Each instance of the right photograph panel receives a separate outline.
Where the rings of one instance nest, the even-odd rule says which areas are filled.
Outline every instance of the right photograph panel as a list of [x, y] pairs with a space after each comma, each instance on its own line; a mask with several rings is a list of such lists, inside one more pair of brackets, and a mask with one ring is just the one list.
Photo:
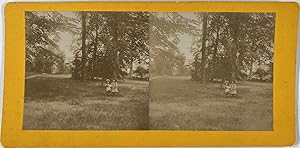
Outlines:
[[243, 131], [259, 130], [268, 131], [273, 130], [273, 67], [275, 20], [275, 13], [265, 13], [209, 12], [155, 12], [150, 15], [149, 28], [150, 26], [149, 38], [150, 60], [150, 93], [149, 116], [149, 128], [152, 130], [192, 130], [213, 131], [217, 130], [224, 131]]

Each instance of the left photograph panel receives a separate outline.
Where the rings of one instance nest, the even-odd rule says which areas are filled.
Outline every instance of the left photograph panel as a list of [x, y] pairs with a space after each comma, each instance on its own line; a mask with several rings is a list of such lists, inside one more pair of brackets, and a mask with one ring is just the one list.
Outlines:
[[149, 107], [149, 51], [148, 47], [149, 33], [149, 12], [143, 12], [53, 12], [27, 11], [25, 14], [25, 29], [26, 65], [23, 126], [23, 130], [131, 130], [139, 130], [148, 129]]

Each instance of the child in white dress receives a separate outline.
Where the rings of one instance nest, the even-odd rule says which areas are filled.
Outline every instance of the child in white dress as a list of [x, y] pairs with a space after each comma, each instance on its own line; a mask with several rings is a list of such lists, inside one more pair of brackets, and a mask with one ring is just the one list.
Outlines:
[[230, 95], [232, 96], [236, 96], [237, 94], [236, 88], [237, 89], [236, 81], [232, 81], [230, 85]]
[[112, 86], [110, 80], [111, 79], [107, 79], [105, 84], [106, 88], [106, 95], [109, 96], [111, 95], [112, 90]]
[[112, 93], [113, 95], [117, 95], [118, 93], [118, 85], [117, 80], [114, 79], [112, 83]]
[[228, 81], [225, 81], [224, 84], [224, 92], [226, 96], [228, 96], [230, 92], [230, 86]]

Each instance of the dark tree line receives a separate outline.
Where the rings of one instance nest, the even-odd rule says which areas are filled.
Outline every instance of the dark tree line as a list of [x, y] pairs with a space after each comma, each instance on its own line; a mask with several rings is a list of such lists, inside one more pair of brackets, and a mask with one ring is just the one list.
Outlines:
[[[193, 51], [195, 58], [194, 57], [192, 79], [203, 82], [208, 80], [217, 79], [236, 80], [251, 79], [254, 74], [262, 75], [272, 75], [273, 67], [274, 30], [275, 24], [275, 15], [271, 13], [197, 13], [199, 20], [198, 25], [202, 25], [199, 30], [197, 38], [194, 43], [194, 47]], [[258, 65], [255, 73], [253, 67], [254, 63]]]
[[[81, 21], [81, 27], [78, 39], [74, 43], [74, 51], [75, 59], [73, 62], [74, 67], [72, 76], [76, 79], [92, 79], [96, 77], [109, 78], [122, 78], [127, 75], [132, 76], [133, 70], [133, 63], [136, 62], [140, 65], [148, 62], [149, 56], [148, 42], [149, 34], [149, 13], [145, 12], [78, 12], [78, 17]], [[129, 68], [129, 74], [126, 72]]]

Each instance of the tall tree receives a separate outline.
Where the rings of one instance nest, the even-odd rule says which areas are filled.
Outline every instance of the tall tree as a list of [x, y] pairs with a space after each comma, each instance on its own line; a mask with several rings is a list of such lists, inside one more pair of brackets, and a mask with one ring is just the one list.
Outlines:
[[[86, 60], [87, 78], [103, 77], [101, 78], [121, 78], [127, 75], [127, 70], [130, 66], [130, 65], [138, 60], [143, 61], [140, 63], [146, 62], [147, 58], [149, 55], [148, 44], [147, 46], [149, 29], [148, 23], [149, 21], [149, 13], [143, 12], [87, 12], [88, 17], [86, 19], [86, 54], [87, 62]], [[81, 53], [81, 48], [77, 48], [77, 46], [82, 46], [82, 43], [74, 43], [75, 50], [74, 54], [78, 54], [79, 49]], [[81, 35], [80, 42], [82, 42], [82, 36]], [[81, 19], [81, 15], [77, 17]], [[74, 72], [76, 68], [75, 65]]]
[[[274, 38], [274, 14], [270, 13], [209, 13], [207, 28], [206, 32], [207, 36], [206, 57], [208, 63], [205, 69], [207, 73], [205, 74], [211, 79], [224, 79], [241, 80], [245, 78], [248, 72], [248, 77], [251, 77], [252, 73], [258, 68], [253, 68], [253, 65], [257, 65], [260, 63], [264, 65], [271, 65], [268, 63], [272, 63], [273, 46]], [[201, 46], [198, 39], [195, 47], [194, 54], [199, 56], [199, 49]], [[199, 73], [200, 68], [195, 65], [195, 72]], [[203, 34], [205, 30], [201, 29], [201, 34]], [[198, 24], [204, 23], [199, 21]], [[266, 66], [271, 68], [273, 66]]]
[[203, 15], [203, 21], [202, 28], [203, 32], [202, 37], [202, 41], [201, 56], [201, 75], [200, 73], [201, 82], [207, 81], [206, 80], [206, 72], [205, 74], [206, 68], [206, 58], [207, 60], [206, 53], [206, 45], [207, 27], [208, 15], [209, 14], [205, 13]]
[[86, 80], [87, 71], [86, 70], [86, 57], [87, 59], [86, 54], [86, 20], [87, 12], [83, 11], [81, 12], [81, 16], [82, 24], [81, 22], [82, 32], [82, 39], [81, 37], [82, 42], [81, 46], [82, 58], [81, 63], [82, 61], [81, 65], [82, 73], [81, 71], [82, 77], [81, 79], [84, 80]]

